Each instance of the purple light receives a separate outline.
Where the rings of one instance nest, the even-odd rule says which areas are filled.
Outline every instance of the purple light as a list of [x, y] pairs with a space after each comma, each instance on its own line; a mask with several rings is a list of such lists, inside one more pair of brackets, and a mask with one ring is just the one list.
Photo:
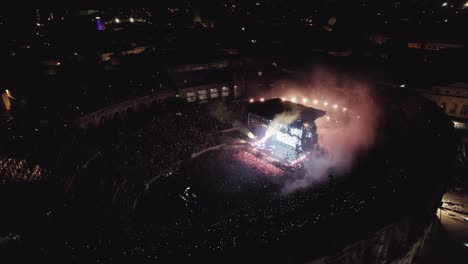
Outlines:
[[98, 31], [102, 31], [103, 29], [101, 21], [101, 18], [100, 17], [96, 17], [97, 29]]

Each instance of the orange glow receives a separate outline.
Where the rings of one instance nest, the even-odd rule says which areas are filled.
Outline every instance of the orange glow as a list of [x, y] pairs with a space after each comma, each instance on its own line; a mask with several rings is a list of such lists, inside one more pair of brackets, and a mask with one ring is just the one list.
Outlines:
[[11, 104], [9, 99], [9, 95], [8, 97], [7, 93], [2, 93], [2, 97], [5, 109], [9, 111], [10, 109], [11, 111]]

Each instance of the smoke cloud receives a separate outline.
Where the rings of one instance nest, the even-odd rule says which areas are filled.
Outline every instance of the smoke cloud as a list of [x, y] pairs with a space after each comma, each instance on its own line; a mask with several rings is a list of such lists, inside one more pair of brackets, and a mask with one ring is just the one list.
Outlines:
[[[321, 70], [301, 76], [293, 81], [283, 80], [274, 84], [272, 89], [257, 95], [268, 98], [281, 98], [308, 106], [326, 111], [327, 115], [316, 120], [319, 148], [311, 154], [311, 158], [303, 163], [307, 174], [302, 178], [289, 181], [284, 187], [284, 192], [288, 193], [300, 189], [308, 188], [317, 183], [327, 181], [329, 175], [338, 176], [344, 175], [350, 171], [359, 153], [368, 149], [374, 145], [380, 110], [373, 94], [372, 85], [362, 80], [356, 80], [346, 76], [342, 76]], [[281, 123], [290, 123], [297, 118], [298, 113], [293, 113], [274, 120]]]
[[282, 124], [286, 124], [288, 125], [294, 122], [299, 117], [300, 113], [298, 110], [293, 109], [293, 111], [287, 113], [283, 113], [275, 116], [274, 120], [271, 122], [267, 128], [265, 135], [262, 140], [264, 142], [279, 131], [281, 123]]

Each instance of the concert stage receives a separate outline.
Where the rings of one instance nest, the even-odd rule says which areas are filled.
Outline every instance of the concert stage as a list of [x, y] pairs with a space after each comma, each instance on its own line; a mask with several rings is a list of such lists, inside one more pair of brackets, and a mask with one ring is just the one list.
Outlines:
[[317, 127], [315, 123], [316, 119], [325, 115], [324, 111], [282, 100], [277, 98], [248, 104], [246, 119], [248, 129], [256, 136], [252, 143], [253, 151], [258, 152], [266, 156], [271, 160], [282, 164], [286, 166], [298, 166], [305, 160], [310, 152], [318, 147]]

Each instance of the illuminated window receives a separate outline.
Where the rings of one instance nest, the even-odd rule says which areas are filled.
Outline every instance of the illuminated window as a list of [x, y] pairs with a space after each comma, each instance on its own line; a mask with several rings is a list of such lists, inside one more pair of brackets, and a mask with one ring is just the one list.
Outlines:
[[215, 87], [214, 89], [210, 89], [210, 96], [211, 98], [215, 98], [219, 97], [219, 94], [217, 89]]
[[194, 92], [190, 92], [186, 94], [187, 96], [187, 100], [188, 102], [192, 102], [196, 101], [196, 96]]
[[207, 91], [205, 90], [201, 90], [199, 91], [198, 92], [199, 100], [206, 100], [207, 98]]
[[227, 87], [222, 87], [222, 94], [221, 92], [222, 97], [226, 97], [229, 96], [229, 88]]

